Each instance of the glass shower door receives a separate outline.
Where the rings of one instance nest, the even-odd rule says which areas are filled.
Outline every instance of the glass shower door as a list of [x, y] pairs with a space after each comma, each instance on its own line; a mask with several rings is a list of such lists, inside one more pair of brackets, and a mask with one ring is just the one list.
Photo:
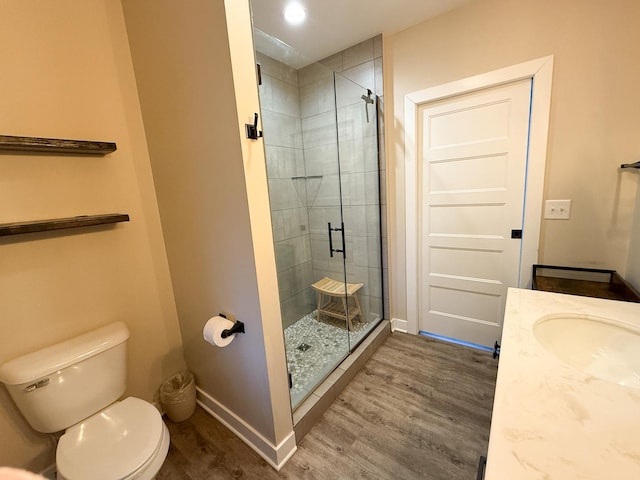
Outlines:
[[351, 319], [349, 328], [350, 350], [354, 349], [379, 322], [383, 317], [383, 308], [380, 193], [380, 170], [378, 150], [378, 99], [373, 92], [341, 74], [335, 73], [336, 110], [342, 205], [344, 220], [344, 235], [347, 252], [345, 258], [345, 281], [347, 296], [345, 303], [349, 310], [348, 315]]
[[342, 293], [346, 276], [344, 264], [344, 220], [342, 215], [339, 168], [337, 162], [337, 146], [334, 139], [332, 144], [316, 145], [313, 141], [305, 153], [316, 148], [322, 151], [324, 160], [321, 172], [308, 169], [303, 178], [296, 178], [293, 182], [304, 183], [309, 229], [308, 235], [311, 255], [311, 281], [305, 280], [313, 299], [311, 311], [285, 329], [285, 341], [289, 372], [291, 376], [291, 400], [294, 408], [316, 388], [349, 354], [350, 344]]
[[265, 151], [282, 318], [290, 383], [291, 402], [294, 409], [349, 355], [349, 339], [345, 320], [334, 314], [337, 301], [341, 303], [341, 298], [335, 296], [335, 281], [343, 284], [345, 276], [342, 254], [342, 216], [333, 73], [319, 64], [309, 66], [299, 75], [294, 69], [262, 54], [257, 54], [262, 66], [262, 82], [260, 86], [261, 112], [263, 122]]
[[262, 83], [259, 88], [276, 262], [292, 407], [296, 408], [341, 363], [382, 317], [381, 263], [376, 98], [364, 88], [318, 63], [296, 70], [258, 51], [257, 58], [261, 65]]

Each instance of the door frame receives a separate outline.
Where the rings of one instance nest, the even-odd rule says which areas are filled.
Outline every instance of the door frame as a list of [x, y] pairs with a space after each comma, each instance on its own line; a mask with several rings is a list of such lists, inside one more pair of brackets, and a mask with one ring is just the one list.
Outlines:
[[407, 94], [404, 98], [405, 156], [406, 266], [407, 333], [417, 334], [419, 330], [419, 293], [421, 249], [419, 239], [421, 228], [421, 200], [419, 170], [418, 113], [419, 108], [426, 103], [505, 84], [524, 79], [532, 79], [531, 107], [527, 158], [523, 224], [523, 237], [521, 246], [519, 288], [531, 287], [532, 273], [530, 266], [537, 262], [540, 232], [552, 84], [553, 56], [547, 56], [497, 70], [466, 78]]

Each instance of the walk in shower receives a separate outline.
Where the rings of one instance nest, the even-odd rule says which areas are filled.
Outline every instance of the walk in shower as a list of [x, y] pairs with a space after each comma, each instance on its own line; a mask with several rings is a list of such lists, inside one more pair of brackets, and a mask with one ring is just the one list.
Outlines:
[[373, 59], [362, 55], [358, 58], [341, 54], [297, 69], [267, 55], [258, 48], [257, 57], [260, 67], [260, 101], [280, 298], [288, 367], [291, 381], [291, 401], [294, 408], [328, 375], [337, 367], [384, 316], [380, 196], [379, 121], [379, 99], [375, 94], [375, 67]]

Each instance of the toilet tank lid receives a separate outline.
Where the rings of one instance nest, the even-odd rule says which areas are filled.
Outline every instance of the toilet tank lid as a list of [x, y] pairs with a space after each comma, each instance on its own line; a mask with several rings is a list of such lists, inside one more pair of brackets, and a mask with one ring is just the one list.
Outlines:
[[30, 382], [96, 355], [126, 341], [129, 337], [129, 330], [123, 322], [116, 322], [84, 334], [19, 357], [0, 365], [0, 382], [9, 385], [17, 385]]

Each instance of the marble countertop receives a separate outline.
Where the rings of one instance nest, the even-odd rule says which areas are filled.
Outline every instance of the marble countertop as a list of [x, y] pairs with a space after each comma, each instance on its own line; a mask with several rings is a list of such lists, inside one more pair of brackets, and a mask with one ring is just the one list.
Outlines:
[[533, 334], [533, 323], [542, 316], [560, 313], [578, 313], [614, 319], [640, 326], [640, 304], [510, 288], [507, 297], [496, 390], [485, 474], [485, 480], [579, 480], [594, 479], [640, 480], [640, 389], [629, 388], [594, 377], [562, 362], [540, 345]]

